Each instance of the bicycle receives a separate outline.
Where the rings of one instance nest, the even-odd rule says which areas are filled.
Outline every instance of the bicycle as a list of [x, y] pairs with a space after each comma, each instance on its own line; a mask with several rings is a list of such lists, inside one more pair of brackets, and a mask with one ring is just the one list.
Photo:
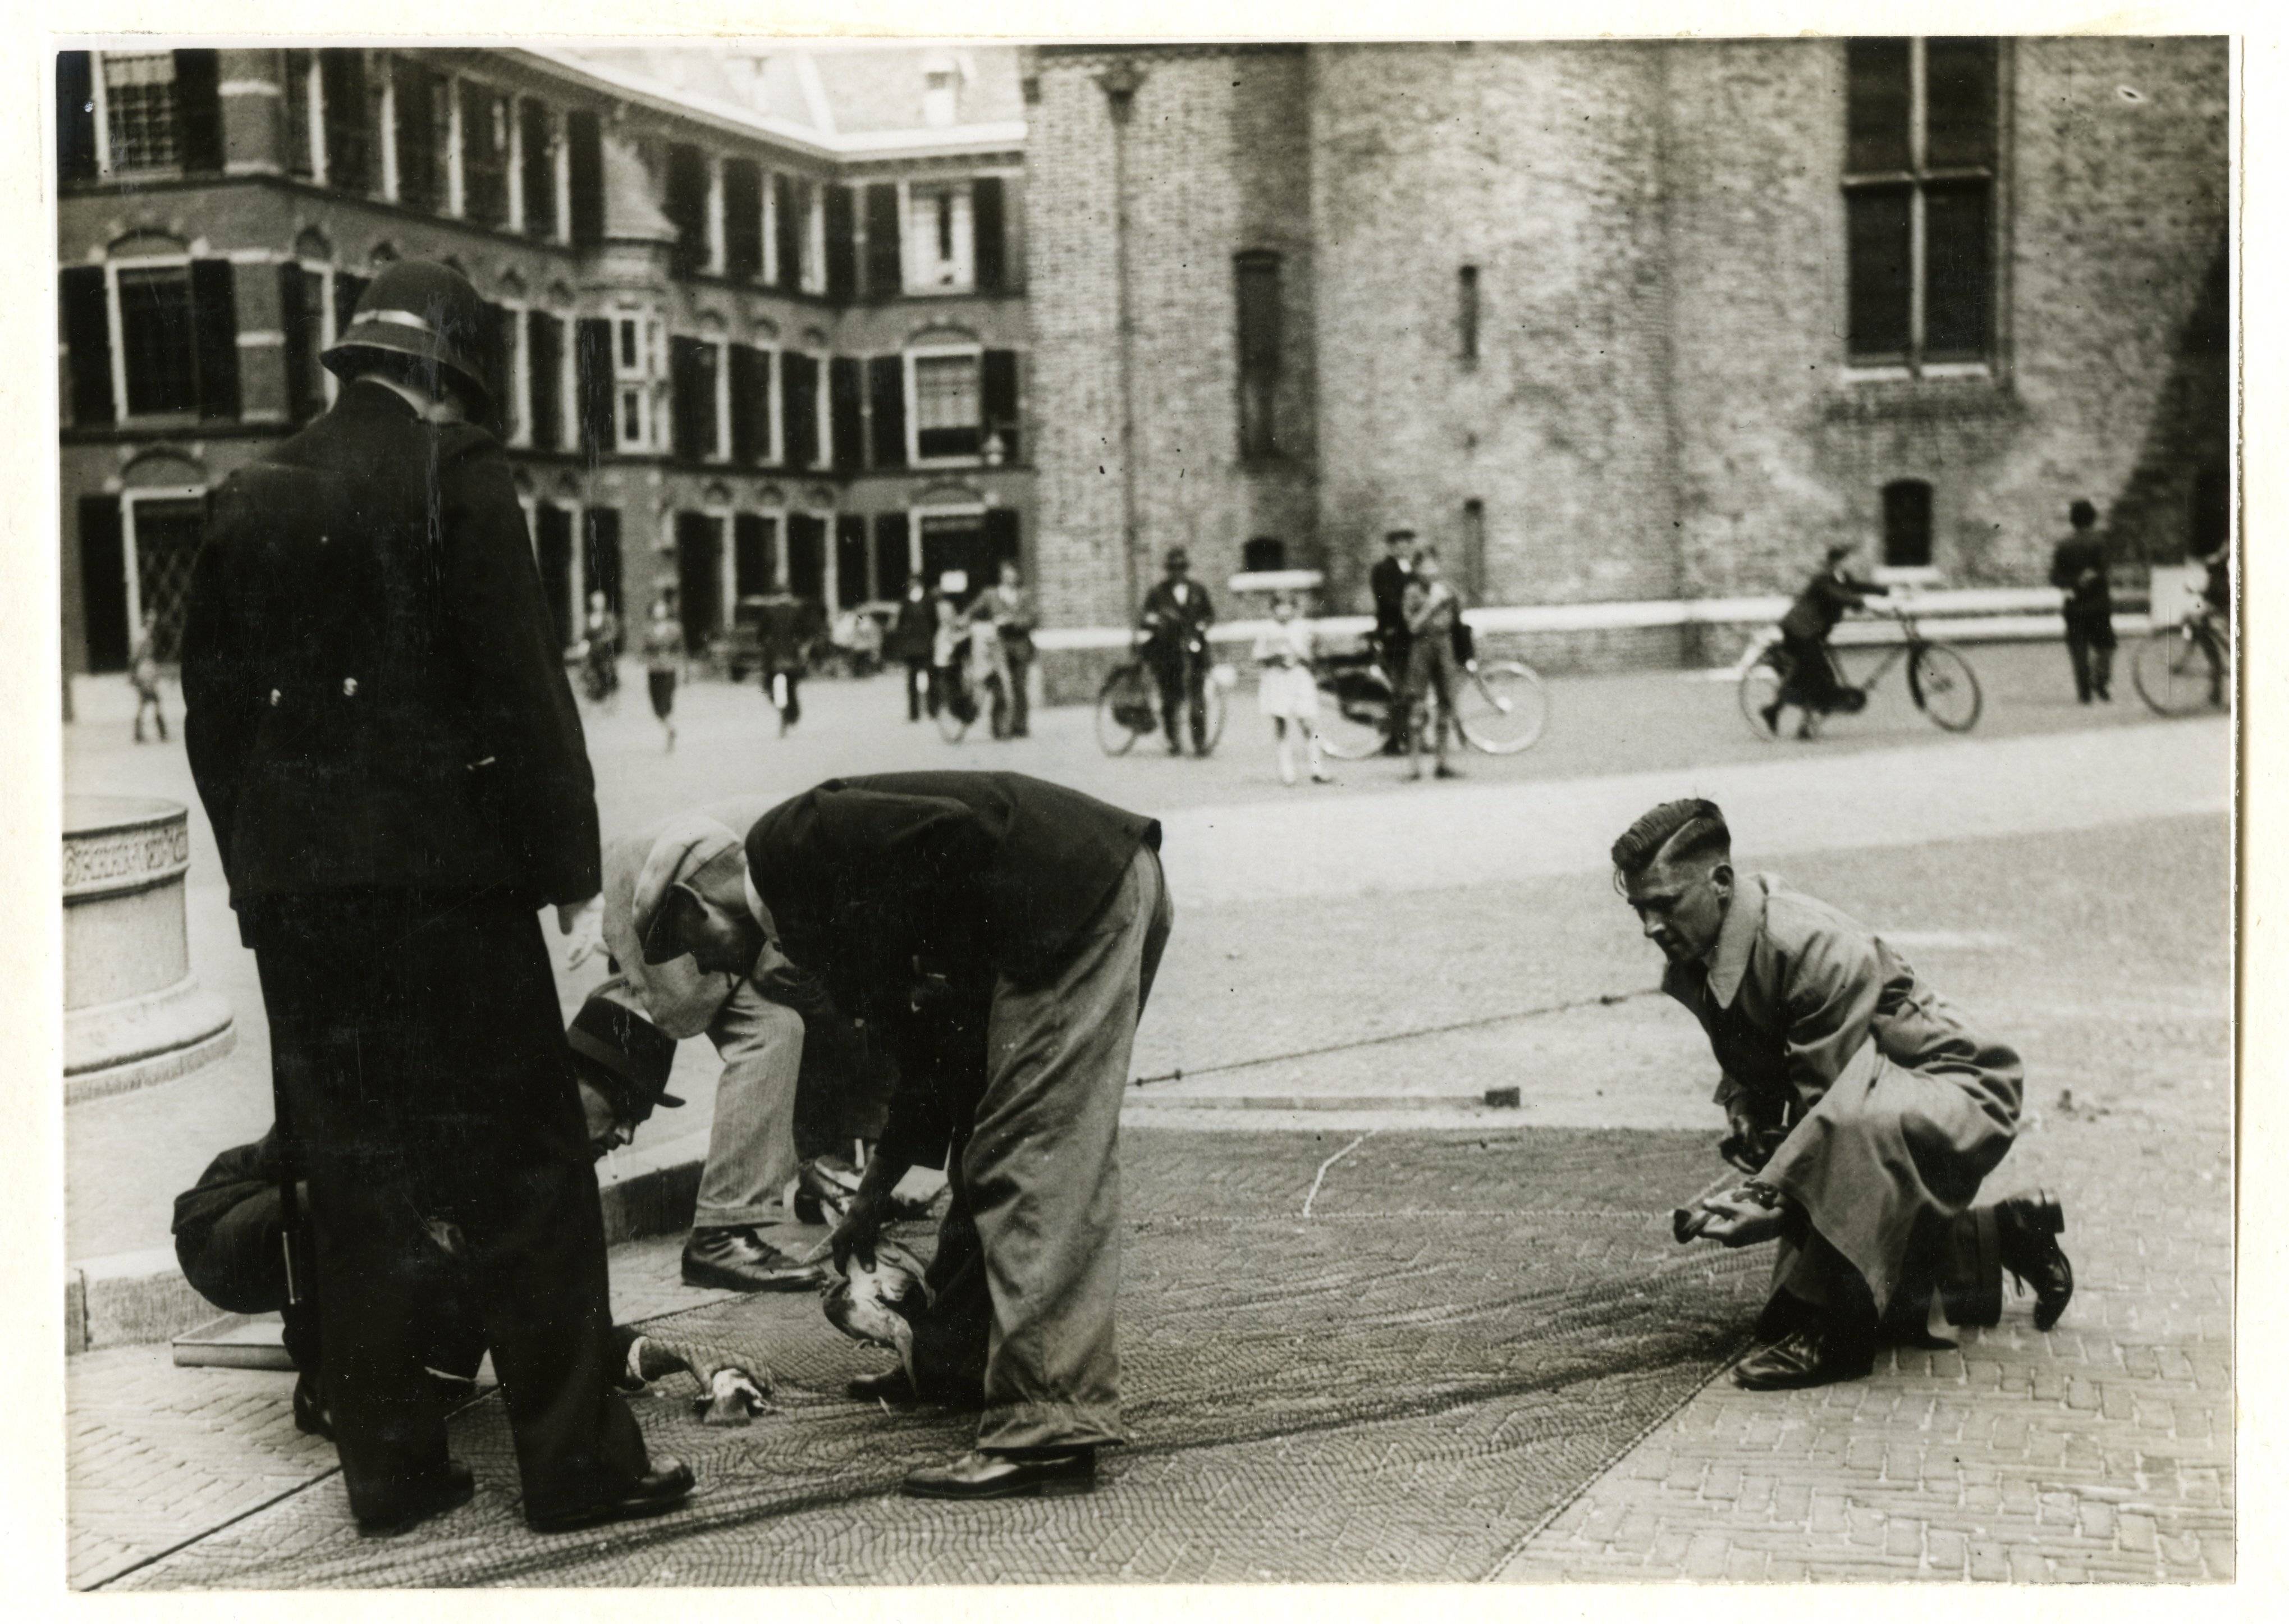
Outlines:
[[941, 737], [949, 744], [959, 744], [984, 709], [983, 697], [971, 676], [969, 662], [966, 656], [945, 668], [934, 718]]
[[[1144, 654], [1142, 638], [1132, 640], [1131, 658], [1108, 673], [1100, 687], [1096, 706], [1096, 732], [1101, 749], [1108, 756], [1126, 755], [1139, 738], [1160, 729], [1158, 680]], [[1199, 695], [1202, 709], [1198, 748], [1202, 756], [1212, 753], [1224, 727], [1226, 709], [1222, 685], [1210, 668], [1205, 638], [1194, 638], [1185, 652], [1190, 679]]]
[[2230, 672], [2230, 641], [2221, 634], [2221, 617], [2205, 603], [2190, 611], [2173, 624], [2156, 628], [2139, 646], [2133, 665], [2133, 683], [2149, 708], [2163, 716], [2183, 716], [2203, 708], [2222, 708]]
[[[1441, 727], [1451, 722], [1466, 745], [1488, 755], [1505, 756], [1521, 752], [1539, 741], [1548, 719], [1547, 693], [1537, 673], [1520, 661], [1472, 659], [1463, 663], [1454, 718], [1440, 718]], [[1323, 750], [1340, 760], [1360, 760], [1394, 746], [1404, 750], [1405, 734], [1394, 735], [1395, 689], [1374, 649], [1327, 656], [1320, 660], [1317, 684], [1330, 703], [1322, 706], [1320, 730]]]
[[1814, 738], [1829, 713], [1855, 714], [1865, 708], [1870, 692], [1894, 667], [1903, 663], [1911, 701], [1937, 726], [1950, 732], [1968, 732], [1982, 714], [1982, 696], [1974, 671], [1965, 656], [1950, 645], [1922, 636], [1913, 611], [1903, 608], [1886, 613], [1902, 626], [1903, 640], [1886, 650], [1859, 683], [1851, 683], [1834, 649], [1827, 651], [1836, 692], [1835, 703], [1816, 708], [1806, 707], [1789, 691], [1790, 659], [1776, 629], [1767, 632], [1759, 647], [1750, 657], [1738, 685], [1742, 716], [1759, 740], [1780, 738], [1779, 716], [1783, 708], [1799, 710], [1798, 738]]

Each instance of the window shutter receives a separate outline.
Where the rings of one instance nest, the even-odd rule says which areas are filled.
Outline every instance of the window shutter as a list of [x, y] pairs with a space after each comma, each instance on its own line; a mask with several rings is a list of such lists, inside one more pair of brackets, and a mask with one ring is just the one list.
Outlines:
[[531, 444], [538, 449], [560, 449], [563, 443], [562, 395], [563, 324], [561, 319], [544, 311], [529, 311], [527, 316], [527, 338]]
[[93, 180], [96, 177], [96, 153], [93, 113], [92, 54], [85, 51], [68, 51], [56, 53], [58, 175], [64, 181]]
[[863, 515], [844, 513], [835, 517], [835, 566], [836, 602], [847, 609], [868, 601], [871, 596], [867, 572], [866, 523]]
[[789, 350], [781, 356], [785, 461], [792, 468], [808, 468], [816, 465], [818, 454], [818, 365], [814, 356]]
[[369, 103], [364, 52], [355, 48], [329, 48], [319, 52], [321, 85], [329, 186], [353, 192], [370, 192], [376, 188], [373, 169], [374, 139], [368, 124]]
[[116, 409], [112, 380], [109, 319], [104, 270], [98, 266], [64, 268], [60, 273], [60, 302], [63, 340], [69, 350], [71, 415], [76, 425], [88, 426], [116, 421]]
[[803, 240], [807, 233], [807, 221], [797, 205], [796, 188], [791, 177], [782, 172], [771, 175], [775, 218], [777, 285], [786, 292], [800, 290]]
[[753, 160], [731, 159], [723, 165], [725, 275], [732, 279], [754, 280], [760, 276], [762, 267], [762, 173]]
[[371, 279], [345, 271], [338, 271], [335, 275], [336, 340], [347, 332], [351, 323], [359, 300], [370, 284]]
[[872, 412], [872, 460], [877, 468], [899, 468], [906, 465], [904, 356], [895, 354], [869, 358], [867, 364]]
[[902, 510], [878, 514], [875, 518], [874, 555], [875, 577], [880, 593], [886, 596], [901, 590], [913, 568], [910, 556], [910, 516]]
[[607, 318], [581, 318], [577, 322], [575, 337], [576, 399], [579, 449], [594, 456], [617, 445], [612, 361], [612, 323]]
[[756, 396], [761, 386], [758, 379], [760, 353], [751, 346], [735, 344], [730, 348], [729, 376], [730, 457], [735, 463], [750, 466], [758, 460], [759, 442], [756, 432]]
[[212, 50], [178, 50], [173, 52], [178, 132], [183, 167], [187, 172], [219, 172], [225, 167], [219, 98], [219, 52]]
[[787, 588], [796, 597], [816, 601], [824, 597], [825, 522], [816, 515], [798, 513], [790, 515], [787, 521]]
[[837, 356], [830, 359], [829, 369], [833, 466], [839, 470], [857, 470], [865, 465], [864, 423], [865, 372], [858, 358]]
[[201, 417], [208, 419], [235, 418], [241, 412], [234, 268], [227, 260], [206, 259], [192, 261], [190, 277], [198, 402]]
[[305, 272], [299, 265], [290, 262], [277, 267], [288, 421], [302, 424], [315, 413], [316, 404], [309, 396], [315, 348], [312, 317], [305, 295]]
[[873, 184], [865, 188], [866, 247], [865, 292], [870, 299], [881, 300], [897, 296], [903, 286], [900, 223], [897, 188], [890, 184]]
[[1004, 460], [1014, 462], [1021, 458], [1021, 420], [1018, 384], [1018, 356], [1016, 351], [988, 349], [983, 353], [981, 383], [982, 416], [988, 433], [998, 433], [1002, 440]]
[[[683, 460], [697, 460], [701, 456], [698, 417], [702, 409], [700, 393], [701, 341], [689, 338], [672, 337], [669, 341], [672, 412], [671, 438], [674, 455]], [[713, 399], [706, 402], [706, 408], [712, 417]]]
[[556, 197], [551, 124], [546, 105], [528, 100], [516, 103], [516, 116], [519, 121], [524, 232], [537, 237], [553, 237], [556, 229]]
[[602, 241], [604, 228], [601, 123], [596, 113], [575, 110], [566, 116], [570, 213], [570, 230], [575, 246], [594, 246]]
[[577, 638], [581, 606], [575, 604], [572, 589], [573, 523], [570, 509], [546, 502], [537, 508], [535, 530], [536, 550], [549, 621], [559, 648], [569, 644]]
[[583, 578], [589, 592], [604, 591], [609, 609], [617, 616], [623, 612], [623, 574], [620, 515], [617, 508], [592, 507], [583, 509]]
[[668, 148], [664, 212], [677, 231], [672, 266], [677, 275], [689, 276], [701, 272], [707, 260], [707, 202], [708, 182], [705, 156], [695, 147], [679, 144]]
[[855, 197], [851, 187], [830, 183], [824, 189], [823, 207], [825, 249], [825, 292], [831, 300], [846, 303], [857, 298], [858, 272]]
[[1007, 274], [1004, 214], [1004, 183], [1001, 177], [987, 176], [976, 179], [972, 184], [972, 216], [974, 236], [974, 275], [976, 289], [984, 293], [1003, 290]]
[[989, 569], [997, 571], [1001, 563], [1020, 561], [1020, 516], [1017, 508], [990, 508], [984, 514], [983, 531]]
[[762, 596], [770, 590], [777, 569], [771, 555], [770, 534], [765, 517], [751, 513], [739, 513], [733, 518], [734, 586], [738, 596]]
[[94, 673], [126, 669], [131, 651], [126, 591], [124, 530], [120, 500], [116, 496], [93, 495], [81, 497], [78, 504], [81, 604], [87, 669]]

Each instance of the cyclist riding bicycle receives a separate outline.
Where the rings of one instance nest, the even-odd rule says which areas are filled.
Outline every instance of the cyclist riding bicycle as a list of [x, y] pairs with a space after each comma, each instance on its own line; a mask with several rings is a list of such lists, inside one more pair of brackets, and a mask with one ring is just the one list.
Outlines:
[[2206, 570], [2200, 597], [2206, 612], [2206, 623], [2202, 629], [2201, 643], [2210, 674], [2209, 702], [2213, 706], [2224, 705], [2225, 653], [2230, 632], [2230, 541], [2221, 540], [2213, 553], [2197, 556]]
[[1859, 548], [1858, 541], [1846, 541], [1828, 548], [1823, 568], [1811, 578], [1781, 621], [1779, 628], [1788, 665], [1785, 682], [1775, 700], [1759, 711], [1768, 730], [1777, 733], [1780, 710], [1791, 704], [1800, 708], [1808, 718], [1851, 704], [1836, 674], [1828, 640], [1846, 611], [1864, 607], [1869, 595], [1889, 595], [1886, 585], [1850, 576], [1846, 565]]
[[1147, 594], [1138, 620], [1145, 635], [1144, 658], [1152, 669], [1159, 689], [1168, 752], [1173, 756], [1183, 754], [1178, 718], [1181, 710], [1188, 718], [1195, 754], [1205, 756], [1210, 748], [1203, 691], [1208, 667], [1207, 631], [1215, 620], [1215, 608], [1205, 588], [1189, 578], [1189, 555], [1182, 547], [1169, 548], [1164, 561], [1166, 577]]

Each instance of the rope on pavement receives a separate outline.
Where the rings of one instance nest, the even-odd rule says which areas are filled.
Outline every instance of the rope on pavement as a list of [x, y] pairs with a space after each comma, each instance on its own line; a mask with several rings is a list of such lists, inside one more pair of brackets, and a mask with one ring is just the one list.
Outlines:
[[1613, 1006], [1659, 993], [1657, 986], [1616, 994], [1604, 994], [1516, 1011], [1392, 1032], [1197, 1068], [1188, 1071], [1181, 1067], [1166, 1073], [1133, 1078], [1129, 1086], [1136, 1087], [1248, 1068], [1514, 1021], [1557, 1014], [1584, 1008]]

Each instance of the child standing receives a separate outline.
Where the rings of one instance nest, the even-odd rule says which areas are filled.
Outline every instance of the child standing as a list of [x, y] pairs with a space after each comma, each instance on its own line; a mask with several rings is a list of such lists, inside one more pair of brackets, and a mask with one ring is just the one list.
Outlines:
[[651, 706], [665, 732], [666, 750], [673, 752], [677, 739], [673, 716], [675, 693], [686, 654], [683, 632], [669, 595], [664, 591], [654, 600], [645, 636], [648, 686]]
[[156, 654], [156, 625], [150, 619], [144, 620], [131, 656], [130, 676], [138, 699], [134, 724], [134, 741], [139, 744], [145, 742], [144, 720], [147, 710], [155, 719], [159, 741], [168, 742], [168, 729], [159, 689], [160, 674]]
[[1274, 626], [1256, 639], [1252, 656], [1259, 668], [1258, 708], [1272, 723], [1280, 772], [1283, 783], [1292, 786], [1297, 780], [1291, 730], [1305, 742], [1311, 777], [1317, 784], [1335, 781], [1324, 767], [1316, 722], [1320, 704], [1313, 666], [1316, 647], [1310, 624], [1296, 618], [1296, 604], [1290, 594], [1274, 594], [1271, 605]]

